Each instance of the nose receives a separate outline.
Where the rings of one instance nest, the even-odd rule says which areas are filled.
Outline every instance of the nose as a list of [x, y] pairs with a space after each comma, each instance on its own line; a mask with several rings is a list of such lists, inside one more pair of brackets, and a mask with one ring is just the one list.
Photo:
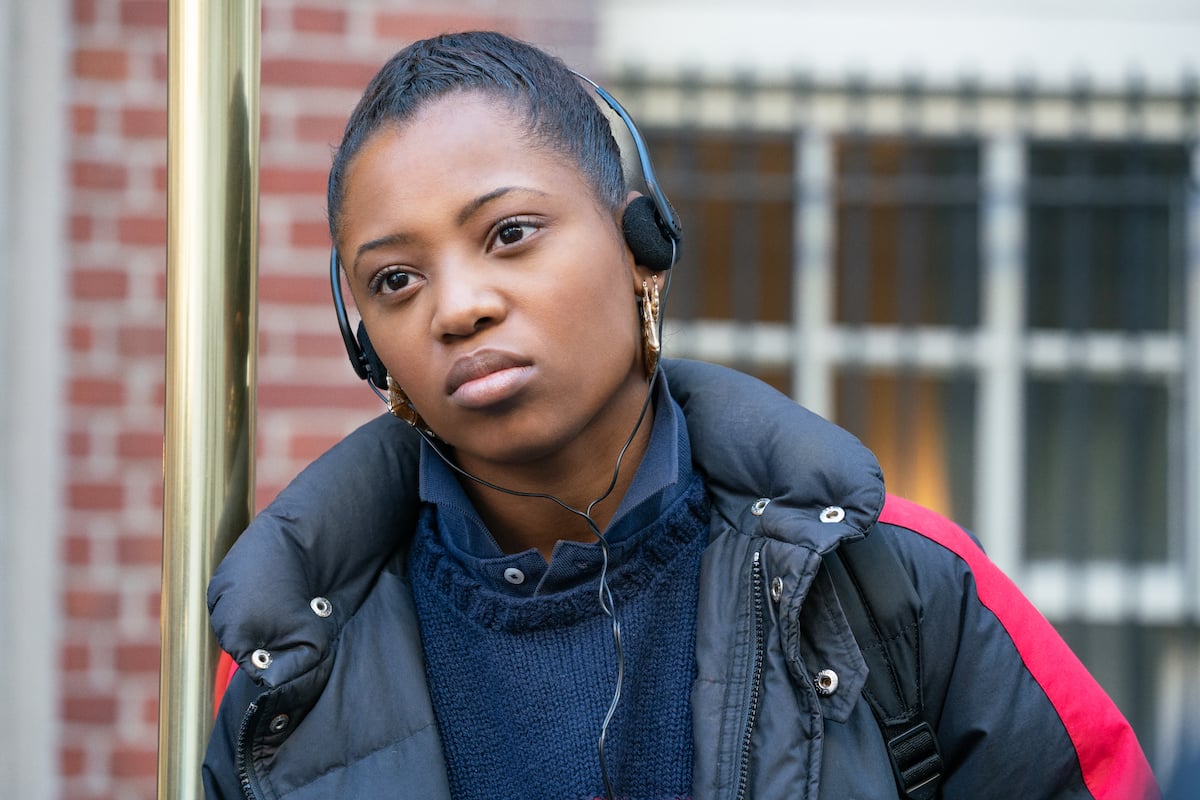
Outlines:
[[[434, 335], [443, 340], [468, 337], [503, 320], [506, 312], [505, 298], [494, 282], [494, 275], [489, 275], [487, 269], [472, 265], [461, 264], [454, 268], [441, 270], [437, 280], [436, 305], [432, 321]], [[490, 271], [495, 272], [494, 264]]]

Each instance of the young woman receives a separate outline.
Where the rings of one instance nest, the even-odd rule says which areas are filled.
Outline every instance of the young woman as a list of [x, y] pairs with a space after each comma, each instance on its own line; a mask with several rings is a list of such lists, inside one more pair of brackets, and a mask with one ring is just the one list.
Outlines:
[[[240, 665], [222, 704], [204, 768], [210, 798], [885, 798], [1143, 798], [1158, 794], [1142, 753], [1126, 722], [1054, 633], [961, 530], [919, 507], [886, 498], [877, 462], [854, 438], [750, 378], [703, 363], [657, 362], [657, 314], [679, 243], [667, 205], [627, 191], [618, 151], [596, 91], [553, 57], [496, 33], [439, 36], [401, 50], [374, 78], [351, 117], [329, 178], [329, 211], [335, 254], [364, 325], [349, 347], [363, 374], [386, 388], [393, 412], [361, 428], [312, 465], [253, 523], [223, 562], [209, 587], [212, 621], [222, 646]], [[888, 670], [900, 698], [915, 698], [917, 717], [901, 726], [874, 711]], [[877, 542], [890, 554], [870, 575], [845, 568], [857, 540]], [[890, 606], [912, 606], [911, 625]]]

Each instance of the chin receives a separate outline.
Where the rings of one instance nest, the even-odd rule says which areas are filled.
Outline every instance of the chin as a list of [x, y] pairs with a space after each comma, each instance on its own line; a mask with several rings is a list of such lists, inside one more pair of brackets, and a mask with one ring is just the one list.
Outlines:
[[458, 435], [444, 440], [449, 444], [460, 463], [465, 459], [471, 462], [500, 466], [509, 465], [516, 466], [529, 465], [548, 459], [565, 450], [574, 436], [556, 436], [547, 431], [545, 425], [533, 422], [533, 431], [505, 424], [498, 420], [493, 423], [484, 423], [485, 431], [467, 429], [463, 426], [450, 426]]

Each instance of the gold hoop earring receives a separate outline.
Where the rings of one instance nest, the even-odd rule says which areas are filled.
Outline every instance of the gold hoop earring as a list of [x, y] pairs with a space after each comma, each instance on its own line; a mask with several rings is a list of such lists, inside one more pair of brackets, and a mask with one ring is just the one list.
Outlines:
[[641, 307], [643, 350], [645, 372], [648, 378], [653, 376], [657, 368], [661, 352], [661, 344], [659, 336], [660, 295], [658, 285], [657, 276], [652, 276], [650, 284], [646, 280], [642, 280]]
[[407, 423], [414, 428], [419, 426], [423, 429], [428, 427], [412, 405], [411, 402], [402, 388], [389, 374], [387, 378], [387, 386], [388, 390], [387, 403], [389, 410], [393, 415]]

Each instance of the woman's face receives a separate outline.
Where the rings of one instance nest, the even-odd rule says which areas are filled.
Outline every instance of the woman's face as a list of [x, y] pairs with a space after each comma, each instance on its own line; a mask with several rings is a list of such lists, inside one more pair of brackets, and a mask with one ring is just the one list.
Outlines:
[[351, 162], [342, 209], [339, 248], [351, 290], [377, 353], [431, 429], [452, 447], [463, 467], [531, 463], [571, 452], [600, 455], [625, 442], [647, 390], [641, 361], [636, 292], [649, 274], [635, 266], [618, 228], [619, 211], [606, 210], [570, 160], [530, 141], [523, 118], [508, 111], [503, 102], [482, 93], [455, 93], [431, 102], [405, 123], [376, 131]]

